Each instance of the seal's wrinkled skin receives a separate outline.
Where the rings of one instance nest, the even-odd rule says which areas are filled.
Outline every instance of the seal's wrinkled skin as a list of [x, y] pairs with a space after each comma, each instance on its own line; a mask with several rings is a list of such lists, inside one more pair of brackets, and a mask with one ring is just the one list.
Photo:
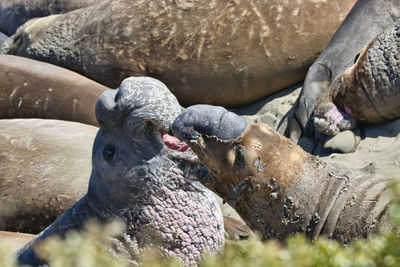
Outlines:
[[100, 127], [93, 146], [92, 160], [93, 166], [87, 194], [38, 236], [33, 243], [29, 244], [18, 253], [18, 259], [21, 264], [39, 265], [41, 261], [34, 254], [33, 247], [46, 237], [57, 234], [63, 236], [69, 230], [75, 229], [80, 230], [88, 219], [95, 219], [104, 222], [114, 218], [119, 218], [125, 222], [127, 227], [117, 246], [128, 252], [134, 261], [143, 246], [158, 246], [165, 255], [178, 257], [187, 265], [196, 264], [204, 253], [217, 252], [222, 249], [224, 242], [224, 231], [221, 211], [212, 193], [197, 181], [193, 175], [196, 164], [191, 164], [187, 155], [170, 150], [162, 142], [161, 135], [169, 132], [172, 121], [180, 112], [180, 107], [176, 99], [162, 83], [154, 79], [141, 77], [125, 79], [117, 90], [108, 90], [101, 95], [96, 106], [96, 114]]
[[376, 124], [386, 122], [400, 117], [400, 59], [399, 55], [400, 47], [400, 20], [399, 20], [368, 44], [360, 54], [354, 65], [337, 78], [323, 95], [320, 100], [314, 112], [314, 126], [321, 132], [328, 135], [334, 135], [341, 131], [355, 128], [356, 124]]
[[[247, 125], [241, 117], [221, 111], [220, 107], [198, 105], [187, 108], [172, 124], [172, 133], [187, 142], [215, 179], [201, 180], [204, 184], [222, 197], [226, 202], [230, 203], [251, 228], [261, 233], [264, 239], [275, 238], [283, 240], [290, 234], [301, 232], [306, 234], [311, 240], [321, 235], [331, 237], [346, 243], [357, 237], [365, 237], [385, 227], [387, 222], [385, 214], [390, 199], [387, 180], [343, 174], [303, 150], [289, 139], [282, 136], [264, 124], [253, 124]], [[227, 137], [224, 130], [218, 126], [223, 124], [231, 124], [232, 134]], [[211, 121], [220, 121], [209, 130], [204, 131], [206, 125], [210, 125]]]
[[17, 28], [31, 18], [42, 17], [54, 14], [66, 13], [73, 10], [93, 5], [105, 0], [55, 0], [51, 1], [45, 0], [0, 0], [0, 31], [10, 35], [14, 34]]
[[29, 21], [18, 29], [16, 33], [4, 43], [2, 52], [44, 61], [73, 70], [87, 77], [112, 88], [117, 87], [122, 79], [131, 76], [151, 76], [163, 81], [183, 105], [206, 103], [233, 107], [251, 103], [304, 80], [307, 69], [326, 45], [330, 37], [340, 24], [356, 0], [326, 1], [305, 0], [299, 1], [273, 0], [221, 1], [198, 0], [192, 1], [158, 0], [109, 0], [99, 4], [60, 15], [51, 16]]
[[[358, 0], [346, 18], [330, 40], [326, 48], [311, 66], [308, 70], [295, 112], [295, 117], [302, 130], [302, 134], [306, 136], [313, 136], [314, 130], [312, 116], [315, 108], [321, 96], [328, 88], [336, 78], [342, 74], [345, 70], [353, 65], [358, 53], [372, 40], [390, 26], [394, 24], [396, 20], [400, 18], [400, 0], [384, 0], [380, 1], [372, 0]], [[295, 126], [291, 131], [291, 139], [299, 135]]]

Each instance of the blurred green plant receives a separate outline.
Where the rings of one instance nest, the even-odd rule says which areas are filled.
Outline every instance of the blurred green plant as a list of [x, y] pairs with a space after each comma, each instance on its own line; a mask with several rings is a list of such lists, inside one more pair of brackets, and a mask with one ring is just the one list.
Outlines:
[[[367, 240], [359, 239], [346, 246], [344, 246], [333, 240], [321, 238], [314, 242], [309, 242], [304, 235], [296, 235], [291, 237], [283, 244], [273, 241], [262, 242], [255, 240], [228, 242], [223, 253], [216, 255], [209, 255], [205, 256], [200, 266], [206, 267], [227, 266], [237, 267], [242, 266], [286, 266], [290, 267], [315, 266], [364, 266], [400, 266], [400, 239], [399, 235], [400, 223], [400, 182], [393, 182], [393, 203], [390, 208], [393, 224], [393, 231], [374, 236]], [[123, 231], [123, 225], [117, 221], [103, 226], [93, 223], [88, 224], [84, 232], [79, 233], [74, 231], [69, 233], [66, 238], [62, 240], [56, 237], [47, 239], [37, 250], [38, 254], [49, 262], [52, 267], [93, 267], [124, 267], [130, 265], [125, 255], [117, 252], [110, 252], [113, 245], [110, 237], [115, 237]], [[172, 267], [182, 266], [177, 259], [164, 259], [155, 249], [146, 249], [141, 255], [140, 266], [149, 267], [165, 266]], [[16, 267], [15, 262], [9, 257], [10, 253], [5, 246], [0, 246], [0, 267]]]

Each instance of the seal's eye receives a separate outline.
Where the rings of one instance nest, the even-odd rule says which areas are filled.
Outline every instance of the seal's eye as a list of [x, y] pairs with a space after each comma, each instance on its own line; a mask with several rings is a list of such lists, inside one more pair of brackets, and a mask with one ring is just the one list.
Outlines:
[[111, 144], [109, 144], [105, 146], [103, 150], [103, 155], [104, 159], [108, 162], [112, 160], [114, 156], [115, 152], [115, 146]]

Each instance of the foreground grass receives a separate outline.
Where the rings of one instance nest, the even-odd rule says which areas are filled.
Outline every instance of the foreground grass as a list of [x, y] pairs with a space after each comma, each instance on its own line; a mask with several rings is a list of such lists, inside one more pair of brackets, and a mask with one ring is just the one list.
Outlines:
[[[400, 184], [393, 184], [393, 204], [391, 210], [394, 227], [393, 233], [381, 234], [366, 240], [357, 240], [345, 247], [333, 240], [321, 238], [314, 242], [308, 242], [304, 235], [297, 235], [290, 238], [283, 245], [275, 241], [261, 242], [254, 240], [227, 243], [224, 253], [217, 255], [210, 255], [205, 257], [201, 265], [205, 267], [226, 266], [335, 266], [400, 266], [400, 239], [399, 235], [400, 217]], [[56, 238], [48, 239], [40, 248], [38, 253], [49, 262], [52, 267], [59, 267], [79, 266], [86, 267], [119, 267], [130, 266], [127, 259], [124, 255], [109, 252], [112, 245], [109, 237], [119, 234], [123, 229], [121, 223], [112, 223], [105, 226], [91, 225], [82, 233], [70, 232], [65, 240], [60, 240]], [[176, 267], [181, 266], [179, 262], [173, 259], [163, 259], [154, 251], [149, 250], [143, 253], [140, 265], [145, 267], [162, 266]], [[17, 266], [9, 254], [6, 247], [0, 245], [0, 267]]]

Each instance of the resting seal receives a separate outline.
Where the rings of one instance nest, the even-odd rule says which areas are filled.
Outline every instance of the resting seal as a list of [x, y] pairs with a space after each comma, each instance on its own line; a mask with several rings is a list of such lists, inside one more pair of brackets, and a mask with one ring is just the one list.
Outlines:
[[[321, 96], [327, 89], [332, 82], [348, 68], [352, 66], [357, 55], [369, 42], [400, 18], [400, 0], [384, 0], [380, 1], [370, 0], [358, 0], [346, 18], [335, 33], [326, 48], [311, 66], [308, 70], [295, 112], [296, 121], [300, 124], [302, 130], [302, 134], [306, 136], [312, 136], [314, 127], [313, 127], [311, 118], [314, 110]], [[291, 131], [291, 137], [295, 140], [294, 135], [299, 135], [295, 127]]]
[[314, 126], [321, 132], [328, 135], [334, 135], [341, 131], [355, 128], [356, 124], [376, 124], [386, 122], [400, 117], [400, 59], [399, 55], [400, 47], [400, 19], [398, 21], [373, 40], [363, 49], [354, 65], [333, 81], [332, 85], [325, 91], [314, 111]]
[[218, 1], [167, 1], [153, 0], [147, 1], [113, 0], [60, 15], [55, 15], [30, 21], [21, 27], [3, 46], [2, 52], [23, 56], [47, 62], [73, 70], [114, 89], [125, 78], [131, 76], [150, 76], [163, 81], [183, 105], [207, 103], [229, 106], [238, 106], [250, 103], [302, 81], [309, 66], [323, 49], [356, 0], [326, 1], [307, 0], [287, 2], [282, 0]]
[[74, 72], [46, 63], [33, 60], [26, 58], [8, 55], [0, 55], [0, 119], [11, 118], [44, 118], [74, 121], [98, 126], [94, 113], [94, 110], [97, 99], [108, 88]]
[[42, 0], [0, 0], [0, 30], [9, 35], [14, 34], [17, 28], [31, 18], [49, 16], [47, 15], [55, 14], [66, 13], [73, 10], [88, 6], [93, 5], [104, 0], [58, 0], [54, 1]]
[[188, 108], [177, 117], [172, 126], [172, 132], [190, 146], [215, 179], [201, 180], [204, 184], [230, 203], [252, 229], [261, 233], [264, 239], [275, 238], [282, 240], [291, 234], [300, 232], [305, 234], [311, 239], [324, 235], [346, 243], [357, 237], [365, 237], [387, 226], [386, 212], [390, 199], [390, 192], [387, 180], [349, 174], [344, 175], [322, 161], [306, 152], [293, 142], [274, 131], [265, 124], [248, 124], [240, 117], [220, 107], [197, 105]]
[[91, 161], [90, 154], [97, 128], [92, 126], [73, 122], [54, 120], [32, 119], [18, 119], [6, 120], [2, 119], [0, 123], [0, 230], [15, 231], [38, 234], [85, 194], [91, 169]]
[[87, 194], [45, 230], [32, 242], [20, 251], [18, 259], [20, 264], [38, 265], [44, 263], [34, 255], [33, 246], [50, 235], [64, 236], [68, 230], [80, 230], [87, 220], [95, 219], [103, 223], [117, 217], [126, 223], [127, 228], [117, 245], [124, 248], [134, 260], [144, 246], [159, 246], [163, 254], [180, 258], [187, 265], [196, 264], [204, 253], [219, 252], [224, 246], [224, 231], [221, 211], [212, 193], [197, 181], [193, 175], [195, 169], [198, 173], [196, 164], [191, 164], [192, 154], [179, 153], [166, 147], [163, 141], [170, 146], [179, 147], [173, 138], [165, 134], [169, 132], [172, 121], [180, 112], [180, 107], [176, 99], [162, 83], [152, 78], [126, 78], [117, 90], [107, 90], [100, 96], [96, 106], [96, 114], [100, 127], [93, 145], [92, 162], [93, 167]]

